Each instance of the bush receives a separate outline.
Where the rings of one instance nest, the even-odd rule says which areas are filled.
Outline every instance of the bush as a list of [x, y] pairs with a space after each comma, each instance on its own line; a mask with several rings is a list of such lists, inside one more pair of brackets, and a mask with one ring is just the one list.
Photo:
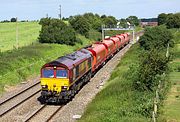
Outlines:
[[169, 61], [167, 57], [166, 57], [164, 52], [160, 52], [157, 50], [153, 49], [150, 51], [144, 51], [144, 52], [139, 55], [141, 55], [138, 72], [134, 75], [136, 75], [139, 77], [135, 79], [135, 89], [144, 90], [153, 90], [154, 87], [158, 85], [160, 78], [159, 80], [159, 76], [163, 74], [168, 68], [168, 64], [167, 66], [168, 61]]
[[175, 45], [173, 44], [175, 43], [171, 40], [173, 36], [172, 35], [170, 31], [164, 26], [159, 26], [151, 28], [146, 28], [144, 35], [140, 38], [139, 42], [141, 47], [145, 49], [146, 50], [156, 49], [160, 50], [164, 48], [167, 48], [168, 42], [170, 45], [171, 46]]
[[67, 25], [62, 21], [58, 19], [44, 18], [42, 18], [39, 23], [41, 26], [42, 24], [42, 30], [41, 28], [40, 34], [38, 40], [39, 38], [39, 42], [44, 43], [56, 43], [61, 44], [74, 45], [77, 40], [76, 41], [76, 37], [74, 29], [70, 26]]
[[173, 46], [172, 37], [172, 35], [168, 29], [164, 26], [157, 26], [159, 27], [147, 28], [144, 34], [140, 39], [140, 45], [142, 49], [142, 50], [139, 56], [140, 56], [140, 61], [139, 65], [138, 74], [137, 72], [138, 77], [134, 84], [135, 89], [146, 90], [151, 90], [153, 91], [157, 86], [159, 82], [160, 79], [161, 81], [161, 75], [167, 71], [168, 69], [168, 63], [170, 58], [171, 57], [166, 55], [167, 51], [168, 44], [170, 44], [170, 46]]

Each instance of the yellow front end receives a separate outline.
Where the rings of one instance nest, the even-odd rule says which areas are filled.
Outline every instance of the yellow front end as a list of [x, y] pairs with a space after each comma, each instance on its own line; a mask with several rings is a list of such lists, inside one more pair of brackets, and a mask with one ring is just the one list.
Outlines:
[[69, 90], [69, 85], [70, 87], [69, 80], [70, 79], [64, 78], [42, 78], [40, 79], [41, 81], [42, 90], [46, 90], [59, 93], [62, 91], [62, 87], [66, 88], [66, 90]]

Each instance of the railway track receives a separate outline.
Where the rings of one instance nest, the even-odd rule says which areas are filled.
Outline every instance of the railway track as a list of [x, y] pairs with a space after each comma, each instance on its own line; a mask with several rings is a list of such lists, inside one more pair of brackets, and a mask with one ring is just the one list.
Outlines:
[[[56, 113], [60, 111], [61, 108], [62, 110], [63, 105], [61, 106], [54, 106], [48, 105], [44, 104], [46, 105], [42, 105], [37, 109], [30, 115], [26, 118], [25, 119], [23, 122], [27, 122], [32, 120], [34, 120], [32, 119], [41, 121], [45, 122], [49, 122], [56, 114]], [[44, 113], [42, 114], [47, 113], [47, 116], [42, 116], [41, 118], [41, 114]]]
[[[35, 95], [39, 93], [41, 91], [40, 88], [40, 82], [36, 82], [35, 84], [29, 86], [15, 94], [10, 97], [5, 99], [0, 102], [0, 117], [1, 117], [15, 108], [26, 101], [31, 98]], [[39, 85], [39, 89], [38, 87]]]

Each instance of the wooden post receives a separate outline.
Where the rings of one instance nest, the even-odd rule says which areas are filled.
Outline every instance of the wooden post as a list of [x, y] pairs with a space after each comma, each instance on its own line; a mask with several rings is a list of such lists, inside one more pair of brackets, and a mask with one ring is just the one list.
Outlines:
[[16, 16], [16, 46], [17, 50], [19, 46], [18, 33], [18, 18]]

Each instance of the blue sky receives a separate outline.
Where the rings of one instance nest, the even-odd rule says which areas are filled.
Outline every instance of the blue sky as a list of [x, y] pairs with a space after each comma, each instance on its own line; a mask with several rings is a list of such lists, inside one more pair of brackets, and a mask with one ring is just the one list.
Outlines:
[[160, 13], [171, 13], [180, 12], [180, 0], [0, 0], [0, 20], [3, 20], [8, 19], [8, 20], [13, 17], [18, 17], [20, 21], [21, 20], [36, 20], [46, 16], [46, 14], [48, 14], [50, 18], [51, 17], [57, 18], [59, 13], [58, 8], [61, 3], [62, 7], [62, 16], [64, 17], [68, 17], [72, 15], [82, 14], [86, 12], [90, 12], [97, 13], [101, 15], [103, 14], [115, 16], [117, 18], [125, 18], [131, 15], [134, 15], [140, 18], [145, 18], [156, 17]]

